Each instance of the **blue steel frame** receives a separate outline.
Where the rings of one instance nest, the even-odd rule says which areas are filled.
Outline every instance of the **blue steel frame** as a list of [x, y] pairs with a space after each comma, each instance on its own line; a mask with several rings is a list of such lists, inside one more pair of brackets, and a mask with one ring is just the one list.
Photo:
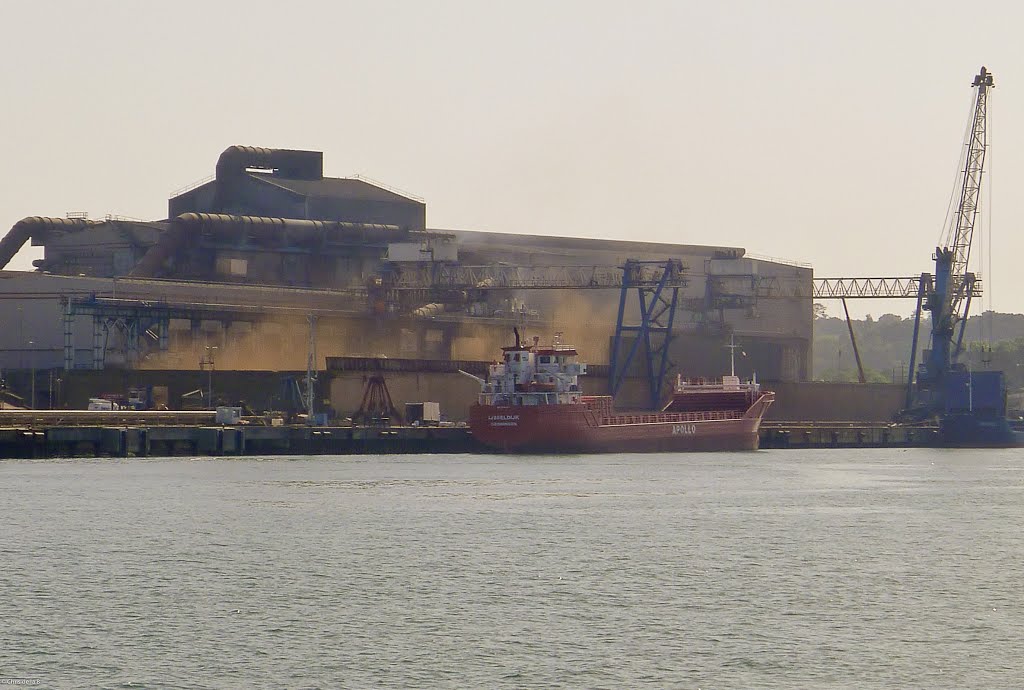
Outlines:
[[[679, 285], [674, 279], [680, 267], [676, 260], [656, 261], [627, 260], [625, 265], [615, 333], [610, 358], [609, 385], [612, 396], [617, 396], [642, 341], [645, 345], [647, 356], [645, 365], [651, 409], [657, 409], [661, 406], [665, 377], [671, 364], [668, 358], [669, 346], [674, 334], [673, 328], [678, 302]], [[624, 319], [627, 296], [631, 289], [636, 289], [639, 301], [641, 320], [639, 325], [625, 325]], [[642, 278], [642, 270], [644, 266], [661, 267], [661, 275], [654, 285]], [[636, 334], [626, 354], [622, 357], [624, 335], [628, 333]]]

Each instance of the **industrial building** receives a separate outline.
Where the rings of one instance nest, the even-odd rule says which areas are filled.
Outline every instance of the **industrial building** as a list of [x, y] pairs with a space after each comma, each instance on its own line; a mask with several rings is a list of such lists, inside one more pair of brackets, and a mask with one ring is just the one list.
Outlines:
[[[730, 335], [743, 344], [738, 373], [757, 372], [762, 380], [801, 381], [810, 377], [812, 271], [808, 266], [752, 257], [739, 247], [698, 244], [697, 230], [682, 229], [693, 243], [665, 244], [429, 228], [425, 201], [363, 178], [325, 178], [322, 152], [232, 146], [220, 155], [213, 177], [171, 196], [166, 219], [147, 222], [108, 217], [27, 218], [17, 222], [0, 242], [1, 270], [27, 241], [44, 249], [35, 272], [0, 271], [0, 313], [7, 327], [0, 334], [0, 369], [71, 371], [85, 369], [196, 369], [203, 360], [216, 369], [303, 370], [313, 348], [321, 371], [328, 356], [359, 356], [473, 360], [491, 358], [516, 323], [545, 336], [559, 330], [594, 364], [606, 363], [616, 326], [622, 266], [627, 259], [681, 260], [686, 276], [669, 356], [688, 375], [716, 375], [727, 366]], [[309, 342], [311, 316], [316, 317], [315, 349]], [[630, 301], [624, 318], [642, 318]]]

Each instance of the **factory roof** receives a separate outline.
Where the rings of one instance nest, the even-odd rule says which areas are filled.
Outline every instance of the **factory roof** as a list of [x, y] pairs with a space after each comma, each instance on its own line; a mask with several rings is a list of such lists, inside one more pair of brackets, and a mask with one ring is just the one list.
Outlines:
[[389, 202], [400, 202], [422, 204], [422, 201], [390, 190], [358, 178], [338, 178], [302, 179], [286, 178], [271, 174], [248, 172], [249, 177], [279, 187], [306, 197], [322, 197]]
[[432, 230], [432, 232], [452, 233], [463, 246], [496, 248], [502, 246], [524, 250], [542, 250], [550, 252], [601, 251], [661, 255], [667, 252], [673, 254], [703, 256], [726, 256], [730, 258], [739, 258], [745, 254], [744, 248], [688, 244], [675, 244], [639, 241], [586, 238], [462, 230]]

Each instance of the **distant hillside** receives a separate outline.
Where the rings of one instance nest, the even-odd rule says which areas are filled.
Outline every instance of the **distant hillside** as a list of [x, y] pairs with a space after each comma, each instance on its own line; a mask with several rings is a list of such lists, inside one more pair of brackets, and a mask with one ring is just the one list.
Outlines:
[[[1006, 372], [1011, 389], [1024, 388], [1024, 315], [986, 312], [969, 318], [964, 338], [970, 366], [976, 369], [990, 368], [1001, 369]], [[876, 319], [870, 316], [852, 323], [861, 357], [869, 380], [880, 382], [905, 382], [909, 366], [914, 320], [886, 313]], [[814, 319], [813, 377], [817, 380], [834, 381], [852, 381], [857, 379], [856, 364], [846, 321], [840, 318], [820, 316]], [[926, 315], [922, 320], [919, 344], [918, 363], [921, 357], [920, 350], [928, 347], [930, 323]], [[991, 341], [991, 353], [987, 348]]]

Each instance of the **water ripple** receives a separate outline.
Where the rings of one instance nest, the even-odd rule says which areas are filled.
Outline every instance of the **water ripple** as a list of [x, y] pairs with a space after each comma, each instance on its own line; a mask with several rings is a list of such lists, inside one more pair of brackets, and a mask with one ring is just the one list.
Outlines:
[[0, 462], [0, 521], [0, 677], [35, 679], [44, 687], [202, 688], [531, 687], [904, 688], [1017, 686], [1024, 670], [1017, 648], [1024, 632], [1021, 464], [1013, 452], [839, 451], [740, 454], [613, 456], [588, 458], [408, 457], [24, 461]]

